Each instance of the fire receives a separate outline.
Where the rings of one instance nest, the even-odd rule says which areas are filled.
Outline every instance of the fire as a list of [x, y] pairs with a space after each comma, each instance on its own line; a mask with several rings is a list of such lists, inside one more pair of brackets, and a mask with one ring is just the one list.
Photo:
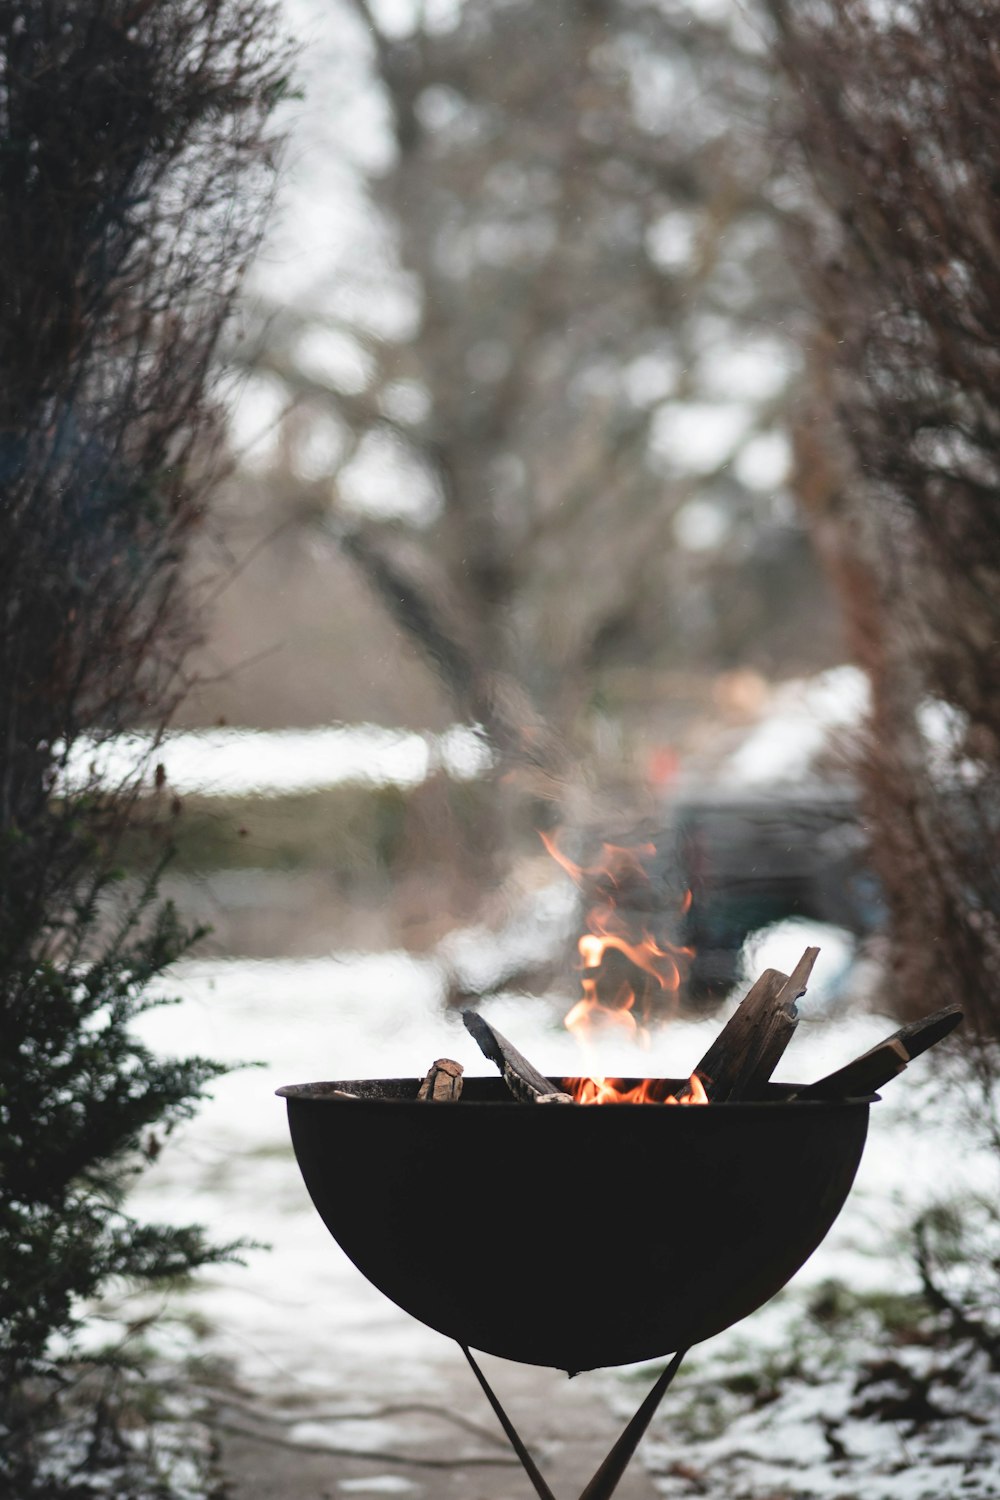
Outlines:
[[[575, 864], [557, 846], [553, 837], [540, 833], [545, 848], [589, 898], [586, 930], [578, 941], [582, 994], [563, 1022], [580, 1041], [593, 1071], [589, 1077], [565, 1080], [565, 1086], [579, 1103], [709, 1103], [701, 1080], [694, 1074], [682, 1097], [657, 1095], [655, 1080], [645, 1080], [632, 1087], [599, 1074], [592, 1045], [597, 1036], [610, 1030], [627, 1033], [641, 1042], [648, 1039], [643, 1024], [662, 995], [675, 996], [682, 982], [682, 967], [693, 955], [693, 950], [659, 940], [634, 915], [651, 906], [652, 885], [645, 865], [657, 852], [652, 843], [628, 847], [605, 842], [602, 862], [589, 868]], [[691, 904], [691, 891], [686, 891], [680, 903], [680, 915], [686, 914]]]
[[688, 1091], [679, 1097], [675, 1093], [661, 1098], [657, 1090], [660, 1080], [644, 1079], [629, 1089], [623, 1080], [601, 1077], [569, 1078], [562, 1080], [567, 1092], [571, 1093], [577, 1103], [586, 1104], [632, 1104], [658, 1103], [683, 1106], [688, 1105], [706, 1104], [710, 1102], [699, 1075], [695, 1073], [689, 1078]]

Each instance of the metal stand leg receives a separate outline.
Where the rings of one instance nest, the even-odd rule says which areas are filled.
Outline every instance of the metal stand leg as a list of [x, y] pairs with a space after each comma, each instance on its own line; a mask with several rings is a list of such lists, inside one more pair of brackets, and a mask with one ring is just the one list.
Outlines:
[[678, 1370], [686, 1351], [682, 1350], [676, 1353], [626, 1427], [600, 1467], [581, 1495], [580, 1500], [609, 1500], [622, 1476], [662, 1399]]
[[467, 1346], [461, 1345], [462, 1350], [513, 1448], [541, 1500], [555, 1500], [554, 1496], [544, 1480], [510, 1420]]
[[[581, 1495], [578, 1500], [609, 1500], [618, 1485], [666, 1391], [678, 1370], [686, 1351], [682, 1350], [675, 1354], [654, 1385]], [[554, 1500], [554, 1496], [538, 1470], [520, 1437], [468, 1348], [462, 1344], [462, 1350], [515, 1452], [541, 1500]]]

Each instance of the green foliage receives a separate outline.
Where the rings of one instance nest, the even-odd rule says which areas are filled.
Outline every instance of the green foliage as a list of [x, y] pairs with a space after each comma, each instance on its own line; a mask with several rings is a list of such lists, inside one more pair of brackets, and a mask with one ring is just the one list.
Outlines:
[[[5, 1345], [0, 1356], [0, 1386], [8, 1386], [43, 1357], [50, 1334], [72, 1327], [76, 1299], [91, 1296], [111, 1274], [156, 1279], [214, 1257], [197, 1231], [155, 1231], [135, 1225], [122, 1208], [125, 1190], [143, 1160], [143, 1132], [154, 1126], [167, 1131], [192, 1112], [207, 1085], [224, 1069], [203, 1059], [157, 1059], [133, 1034], [131, 1022], [162, 1000], [151, 995], [150, 986], [196, 935], [183, 932], [169, 903], [152, 913], [145, 931], [135, 931], [156, 887], [152, 879], [130, 909], [122, 927], [104, 940], [93, 959], [68, 968], [48, 958], [8, 976], [4, 1005], [5, 1050], [0, 1061], [0, 1283], [0, 1320]], [[100, 906], [88, 902], [78, 913], [77, 945], [102, 922]]]
[[830, 1340], [831, 1359], [849, 1337], [867, 1338], [874, 1343], [884, 1343], [887, 1336], [891, 1340], [917, 1340], [927, 1322], [929, 1309], [926, 1299], [915, 1292], [881, 1289], [856, 1289], [837, 1279], [830, 1279], [820, 1285], [811, 1298], [808, 1312], [820, 1335]]
[[61, 920], [61, 953], [8, 967], [0, 1000], [5, 1044], [0, 1060], [0, 1425], [0, 1492], [30, 1493], [39, 1378], [51, 1380], [60, 1363], [51, 1357], [54, 1336], [70, 1352], [83, 1305], [110, 1281], [148, 1284], [171, 1280], [232, 1255], [235, 1247], [211, 1245], [199, 1227], [138, 1223], [127, 1209], [126, 1190], [143, 1165], [157, 1154], [162, 1138], [191, 1113], [224, 1067], [203, 1058], [158, 1058], [136, 1035], [134, 1024], [147, 1010], [172, 1001], [158, 989], [163, 973], [202, 934], [183, 929], [172, 906], [156, 900], [160, 868], [130, 888], [107, 869], [87, 882], [86, 893]]

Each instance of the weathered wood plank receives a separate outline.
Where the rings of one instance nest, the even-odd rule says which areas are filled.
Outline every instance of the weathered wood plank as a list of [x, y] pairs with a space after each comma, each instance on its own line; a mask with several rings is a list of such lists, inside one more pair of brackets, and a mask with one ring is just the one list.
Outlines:
[[[819, 949], [807, 948], [790, 976], [774, 969], [767, 969], [761, 974], [695, 1068], [710, 1101], [714, 1102], [759, 1097], [793, 1035], [798, 1021], [797, 1000], [804, 993]], [[690, 1089], [680, 1092], [679, 1097], [686, 1097]]]
[[832, 1073], [799, 1091], [795, 1097], [802, 1099], [825, 1099], [864, 1098], [875, 1092], [904, 1070], [911, 1061], [952, 1033], [965, 1017], [959, 1006], [952, 1005], [902, 1027], [871, 1049]]
[[509, 1041], [492, 1027], [476, 1012], [466, 1009], [462, 1014], [464, 1023], [486, 1057], [496, 1064], [512, 1094], [522, 1102], [575, 1103], [571, 1096], [556, 1089], [551, 1081], [535, 1069]]

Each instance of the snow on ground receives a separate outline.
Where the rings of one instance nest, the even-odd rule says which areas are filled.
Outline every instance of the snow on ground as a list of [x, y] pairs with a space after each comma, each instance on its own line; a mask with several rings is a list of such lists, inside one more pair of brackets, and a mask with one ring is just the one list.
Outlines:
[[[348, 783], [370, 786], [414, 787], [438, 770], [459, 780], [483, 776], [493, 765], [492, 751], [476, 727], [458, 724], [439, 734], [392, 729], [372, 724], [335, 724], [313, 728], [264, 731], [233, 727], [170, 732], [155, 749], [152, 737], [138, 732], [98, 744], [83, 738], [74, 747], [64, 774], [69, 785], [85, 783], [95, 765], [111, 782], [129, 777], [152, 756], [165, 766], [170, 786], [179, 793], [212, 796], [274, 796], [317, 791]], [[806, 780], [815, 772], [816, 762], [841, 736], [861, 729], [869, 704], [868, 680], [858, 668], [843, 664], [812, 677], [779, 683], [771, 691], [759, 719], [711, 772], [711, 785], [720, 790], [778, 788]], [[955, 712], [938, 701], [924, 703], [919, 718], [933, 767], [975, 775], [975, 767], [960, 760], [962, 724]]]
[[[155, 759], [164, 765], [171, 788], [178, 793], [225, 796], [273, 796], [319, 791], [345, 783], [375, 786], [415, 787], [438, 769], [459, 780], [483, 775], [492, 759], [483, 739], [472, 729], [458, 724], [438, 735], [391, 729], [369, 724], [342, 724], [309, 729], [289, 729], [266, 732], [232, 727], [170, 733], [155, 750]], [[111, 783], [129, 776], [155, 749], [151, 737], [137, 733], [97, 745], [83, 738], [74, 748], [65, 775], [70, 786], [86, 781], [94, 764]]]
[[[267, 1244], [247, 1252], [244, 1264], [211, 1269], [169, 1304], [176, 1314], [204, 1323], [197, 1347], [231, 1361], [243, 1387], [348, 1410], [420, 1392], [426, 1400], [442, 1394], [455, 1355], [449, 1342], [404, 1314], [366, 1282], [329, 1236], [306, 1196], [288, 1141], [284, 1104], [272, 1091], [282, 1083], [419, 1074], [439, 1055], [454, 1056], [471, 1075], [491, 1072], [457, 1016], [442, 1011], [443, 974], [433, 960], [387, 952], [345, 953], [314, 960], [221, 960], [182, 965], [173, 980], [183, 1003], [152, 1012], [143, 1023], [145, 1037], [158, 1049], [261, 1063], [221, 1079], [207, 1108], [172, 1138], [133, 1196], [133, 1207], [144, 1216], [205, 1223], [216, 1241], [244, 1237]], [[804, 1301], [834, 1277], [856, 1292], [915, 1291], [916, 1277], [903, 1247], [913, 1213], [941, 1192], [991, 1183], [989, 1161], [970, 1150], [955, 1158], [951, 1106], [932, 1089], [933, 1069], [918, 1060], [873, 1109], [869, 1141], [854, 1190], [827, 1239], [785, 1293], [745, 1322], [692, 1353], [645, 1450], [665, 1496], [798, 1496], [829, 1500], [863, 1493], [866, 1500], [915, 1500], [926, 1495], [1000, 1495], [988, 1477], [961, 1488], [962, 1444], [997, 1442], [996, 1416], [980, 1413], [984, 1426], [939, 1423], [933, 1445], [906, 1437], [904, 1425], [851, 1418], [855, 1372], [827, 1359], [821, 1344], [801, 1354], [803, 1376], [766, 1404], [718, 1390], [725, 1371], [765, 1369], [804, 1340]], [[842, 1063], [894, 1028], [882, 1016], [847, 1011], [838, 1000], [846, 954], [842, 935], [789, 923], [752, 959], [791, 967], [807, 941], [827, 951], [779, 1077], [807, 1081]], [[561, 1026], [561, 1015], [574, 996], [542, 1000], [505, 994], [483, 1004], [483, 1012], [545, 1071], [573, 1073], [581, 1069], [577, 1045]], [[725, 1011], [711, 1021], [676, 1021], [654, 1036], [649, 1052], [619, 1045], [603, 1055], [608, 1073], [686, 1075], [725, 1018]], [[624, 1411], [638, 1404], [632, 1370], [591, 1376]], [[368, 1421], [356, 1433], [357, 1443], [383, 1448], [393, 1435]], [[685, 1415], [685, 1387], [701, 1410], [716, 1413], [701, 1434]], [[953, 1403], [974, 1401], [955, 1388]]]
[[[816, 774], [818, 760], [862, 729], [870, 706], [870, 687], [865, 672], [846, 663], [808, 678], [791, 679], [773, 687], [758, 721], [743, 735], [738, 745], [712, 772], [712, 785], [725, 790], [779, 788], [808, 780]], [[980, 773], [975, 763], [963, 755], [964, 720], [957, 710], [938, 699], [926, 699], [919, 707], [917, 718], [931, 772], [943, 778], [958, 776], [971, 783]]]
[[717, 781], [722, 787], [754, 787], [800, 781], [809, 775], [816, 756], [827, 749], [832, 735], [858, 729], [868, 709], [869, 693], [866, 675], [853, 666], [842, 665], [807, 679], [793, 679], [775, 688], [759, 721], [718, 770]]

